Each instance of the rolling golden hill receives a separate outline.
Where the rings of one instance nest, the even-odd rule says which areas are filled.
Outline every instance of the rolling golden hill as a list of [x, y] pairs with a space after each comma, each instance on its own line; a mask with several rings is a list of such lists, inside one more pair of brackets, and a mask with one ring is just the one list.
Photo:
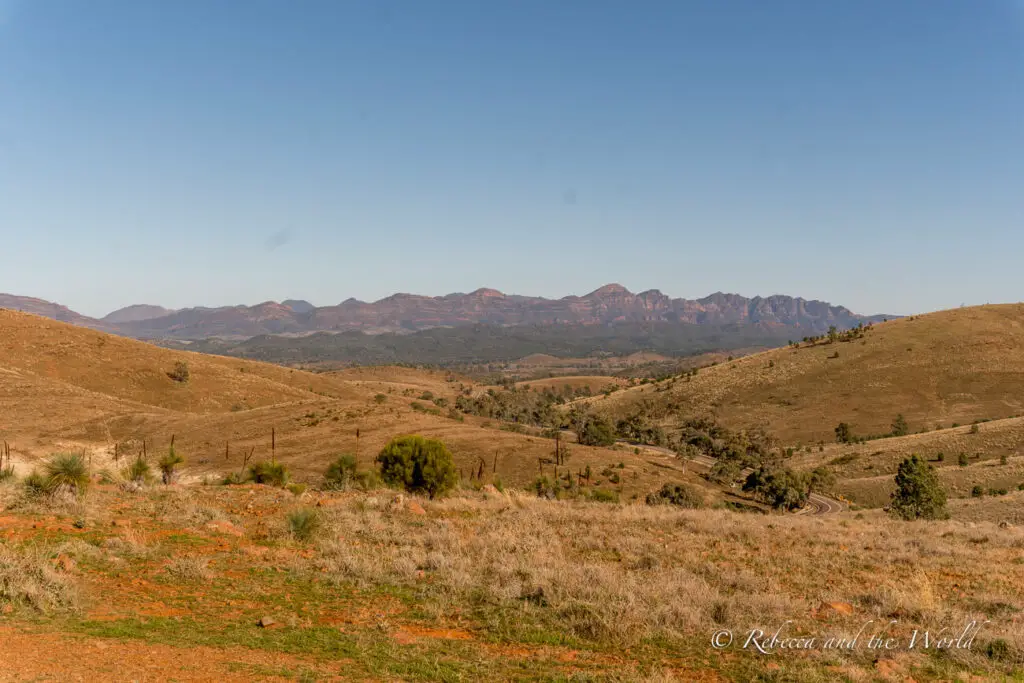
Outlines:
[[680, 417], [713, 414], [729, 428], [763, 427], [790, 445], [834, 441], [837, 423], [847, 422], [855, 435], [887, 434], [896, 415], [903, 414], [912, 431], [988, 419], [1001, 419], [1024, 413], [1024, 304], [1006, 304], [949, 310], [876, 324], [859, 339], [776, 349], [705, 368], [692, 377], [681, 376], [658, 385], [625, 389], [610, 396], [584, 399], [598, 410], [615, 415], [625, 414], [645, 402], [670, 425]]
[[[0, 438], [11, 443], [18, 469], [25, 472], [53, 451], [70, 450], [89, 452], [96, 466], [116, 467], [125, 464], [112, 458], [133, 456], [145, 446], [147, 454], [163, 453], [174, 436], [176, 449], [186, 457], [186, 481], [240, 469], [247, 455], [255, 461], [273, 456], [288, 465], [297, 478], [317, 483], [328, 462], [344, 451], [356, 454], [362, 466], [369, 468], [377, 452], [395, 435], [414, 433], [443, 440], [451, 450], [457, 466], [467, 479], [484, 469], [484, 480], [526, 487], [541, 472], [552, 477], [553, 441], [533, 435], [503, 430], [500, 424], [442, 409], [431, 398], [453, 402], [461, 388], [480, 389], [451, 373], [395, 367], [355, 368], [331, 373], [310, 373], [264, 363], [171, 350], [22, 313], [0, 309]], [[625, 497], [641, 496], [667, 481], [686, 480], [705, 489], [712, 500], [722, 494], [664, 454], [630, 449], [573, 446], [571, 459], [561, 470], [593, 470], [592, 486], [608, 488]], [[177, 382], [168, 376], [178, 362], [187, 362], [191, 374], [187, 382]], [[599, 473], [615, 468], [615, 478]]]

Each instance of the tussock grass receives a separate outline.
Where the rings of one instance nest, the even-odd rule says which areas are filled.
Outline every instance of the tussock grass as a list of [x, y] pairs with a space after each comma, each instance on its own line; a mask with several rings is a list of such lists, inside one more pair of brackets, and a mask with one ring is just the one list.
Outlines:
[[300, 541], [307, 541], [312, 539], [320, 530], [322, 525], [319, 513], [314, 508], [302, 508], [290, 512], [287, 516], [288, 527], [290, 535], [294, 538]]
[[[317, 568], [335, 580], [367, 587], [398, 584], [422, 591], [439, 618], [460, 604], [536, 620], [573, 637], [625, 647], [654, 639], [679, 640], [722, 624], [733, 627], [779, 624], [788, 619], [811, 623], [810, 613], [823, 602], [846, 602], [855, 605], [857, 620], [899, 618], [902, 626], [965, 623], [979, 613], [972, 601], [949, 601], [935, 577], [977, 562], [977, 546], [965, 541], [966, 526], [959, 522], [905, 523], [874, 515], [869, 523], [782, 516], [755, 517], [718, 510], [680, 510], [674, 506], [606, 505], [538, 499], [513, 493], [479, 500], [462, 497], [440, 502], [424, 502], [428, 518], [416, 518], [369, 499], [329, 507]], [[1024, 600], [1016, 587], [1024, 580], [1024, 566], [990, 578], [987, 588], [975, 587], [975, 595], [1011, 603], [1011, 610], [1024, 610]], [[1024, 532], [987, 527], [985, 551], [1009, 552], [1024, 541]], [[1024, 632], [1010, 630], [1011, 645], [1024, 646]]]
[[208, 565], [209, 561], [203, 558], [188, 556], [174, 557], [170, 560], [165, 568], [166, 573], [176, 580], [187, 582], [196, 582], [208, 579], [211, 575]]
[[74, 608], [78, 601], [77, 590], [68, 577], [56, 571], [45, 553], [38, 550], [26, 549], [16, 549], [6, 545], [0, 545], [0, 603], [18, 608], [25, 608], [41, 613]]

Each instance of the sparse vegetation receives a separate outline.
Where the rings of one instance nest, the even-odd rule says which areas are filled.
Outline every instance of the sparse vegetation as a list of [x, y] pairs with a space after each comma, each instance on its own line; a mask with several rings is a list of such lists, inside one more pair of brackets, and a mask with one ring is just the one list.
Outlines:
[[175, 364], [173, 369], [167, 373], [167, 376], [174, 381], [180, 383], [189, 383], [191, 375], [188, 363], [184, 361], [177, 361]]

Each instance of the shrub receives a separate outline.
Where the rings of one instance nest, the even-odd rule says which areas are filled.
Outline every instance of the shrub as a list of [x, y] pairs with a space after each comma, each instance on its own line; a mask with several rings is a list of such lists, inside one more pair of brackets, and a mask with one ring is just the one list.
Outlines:
[[290, 512], [287, 517], [289, 532], [294, 538], [300, 541], [308, 541], [319, 531], [321, 524], [321, 520], [316, 510], [311, 508], [303, 508]]
[[841, 421], [834, 430], [837, 442], [842, 443], [849, 443], [853, 441], [854, 437], [849, 424]]
[[24, 608], [41, 613], [73, 608], [77, 602], [77, 595], [73, 583], [62, 574], [55, 571], [50, 559], [42, 552], [30, 548], [16, 549], [0, 544], [0, 602], [7, 608]]
[[351, 485], [356, 475], [357, 469], [357, 462], [355, 456], [350, 454], [341, 454], [329, 465], [324, 475], [324, 487], [329, 490], [345, 490]]
[[254, 483], [274, 486], [283, 488], [289, 482], [289, 474], [287, 466], [281, 463], [268, 461], [263, 461], [251, 465], [249, 469], [249, 477]]
[[972, 488], [971, 493], [971, 497], [981, 497], [984, 495], [984, 491], [983, 486], [977, 485]]
[[969, 431], [970, 434], [977, 434], [980, 432], [980, 428], [978, 424], [979, 423], [973, 423]]
[[809, 491], [807, 483], [804, 477], [787, 468], [767, 468], [763, 467], [750, 473], [743, 485], [743, 490], [752, 493], [758, 498], [778, 509], [791, 510], [801, 508], [806, 504]]
[[985, 653], [988, 658], [995, 661], [1008, 662], [1013, 661], [1014, 657], [1013, 650], [1009, 642], [1003, 639], [997, 639], [987, 643], [985, 649]]
[[68, 490], [76, 494], [84, 493], [90, 482], [88, 466], [83, 455], [77, 454], [56, 454], [45, 464], [46, 480], [46, 488], [50, 491]]
[[47, 492], [47, 482], [45, 476], [37, 471], [33, 471], [23, 480], [23, 485], [27, 493], [31, 495], [40, 495]]
[[901, 462], [895, 479], [896, 490], [892, 495], [892, 501], [889, 512], [899, 517], [908, 520], [921, 518], [926, 519], [946, 518], [946, 494], [939, 481], [933, 467], [922, 458], [915, 454]]
[[221, 480], [222, 485], [237, 485], [245, 483], [248, 480], [245, 476], [237, 472], [231, 472], [223, 477], [222, 482]]
[[289, 483], [286, 488], [290, 492], [296, 496], [301, 496], [307, 489], [307, 485], [303, 483]]
[[377, 404], [382, 404], [387, 401], [387, 394], [379, 393], [375, 395], [374, 399]]
[[968, 458], [966, 453], [961, 453], [958, 457], [958, 465], [961, 467], [966, 467], [969, 463]]
[[690, 509], [696, 509], [704, 507], [704, 496], [696, 488], [683, 484], [665, 484], [659, 491], [646, 495], [646, 501], [647, 505], [670, 504]]
[[126, 480], [140, 484], [149, 483], [152, 478], [151, 467], [141, 454], [123, 470], [123, 475]]
[[8, 465], [0, 470], [0, 482], [6, 481], [14, 479], [16, 474], [13, 465]]
[[619, 497], [617, 493], [604, 489], [594, 489], [590, 494], [591, 499], [597, 502], [611, 503], [615, 503], [619, 502]]
[[167, 373], [168, 378], [180, 383], [187, 383], [190, 378], [190, 372], [188, 364], [182, 360], [175, 363], [173, 370]]
[[443, 494], [455, 486], [457, 482], [457, 475], [450, 452], [441, 441], [429, 439], [416, 435], [410, 435], [393, 438], [381, 451], [375, 460], [380, 466], [381, 477], [387, 485], [400, 486], [410, 493], [423, 493], [433, 498]]
[[184, 462], [184, 458], [175, 451], [172, 444], [167, 452], [158, 462], [158, 466], [161, 472], [163, 484], [169, 484], [174, 480], [177, 466]]
[[892, 423], [892, 436], [904, 436], [909, 434], [909, 426], [903, 415], [899, 413]]
[[945, 456], [943, 452], [939, 452], [936, 457], [937, 462], [943, 462], [945, 458]]
[[1008, 456], [1004, 454], [1000, 457], [1000, 465], [1007, 465], [1008, 463]]
[[808, 477], [807, 483], [809, 491], [823, 491], [828, 489], [835, 485], [836, 481], [835, 475], [826, 466], [819, 466], [812, 471]]

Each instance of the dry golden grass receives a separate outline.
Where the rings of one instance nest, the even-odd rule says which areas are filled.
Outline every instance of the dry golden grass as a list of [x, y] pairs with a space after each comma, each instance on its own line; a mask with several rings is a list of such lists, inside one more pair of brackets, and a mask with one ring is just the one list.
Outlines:
[[[378, 496], [351, 496], [325, 508], [330, 535], [318, 544], [312, 567], [342, 583], [353, 582], [366, 588], [387, 584], [407, 585], [430, 596], [427, 608], [438, 621], [470, 604], [493, 606], [527, 621], [543, 621], [578, 638], [629, 647], [650, 639], [673, 642], [704, 638], [717, 628], [773, 628], [790, 619], [795, 632], [807, 634], [852, 631], [871, 618], [883, 624], [896, 619], [893, 635], [906, 639], [914, 628], [935, 628], [991, 618], [987, 639], [1002, 638], [1024, 652], [1024, 629], [1013, 615], [1024, 609], [1019, 587], [1024, 581], [1024, 564], [1017, 561], [1024, 546], [1024, 532], [986, 522], [905, 523], [877, 514], [821, 518], [790, 516], [752, 516], [722, 511], [683, 511], [662, 507], [549, 502], [513, 494], [423, 502], [428, 516], [420, 518]], [[979, 648], [952, 653], [952, 671], [991, 668]], [[869, 668], [875, 653], [866, 650], [839, 662], [825, 652], [811, 652], [810, 659], [822, 664]], [[915, 655], [903, 662], [908, 667], [925, 665], [928, 658]], [[851, 610], [847, 616], [825, 606], [841, 602]]]
[[776, 349], [700, 370], [693, 380], [677, 379], [666, 392], [642, 392], [637, 388], [620, 391], [607, 398], [589, 399], [595, 407], [613, 413], [625, 412], [642, 399], [650, 399], [672, 415], [715, 414], [726, 426], [737, 428], [764, 427], [791, 445], [834, 441], [834, 428], [840, 421], [849, 423], [857, 435], [888, 433], [893, 417], [902, 413], [911, 425], [964, 424], [979, 419], [1000, 419], [1024, 413], [1024, 356], [1019, 351], [1024, 345], [1024, 303], [956, 309], [887, 322], [871, 329], [862, 340], [810, 347]]
[[[427, 392], [452, 404], [462, 387], [480, 390], [467, 379], [445, 372], [393, 367], [358, 368], [326, 373], [312, 373], [261, 363], [170, 350], [21, 313], [0, 310], [0, 344], [6, 353], [0, 359], [0, 409], [5, 418], [0, 436], [12, 444], [16, 469], [24, 475], [55, 450], [84, 452], [96, 470], [107, 468], [115, 473], [144, 448], [153, 464], [175, 438], [176, 451], [186, 458], [182, 473], [186, 482], [240, 470], [247, 455], [254, 462], [274, 457], [287, 464], [298, 479], [317, 484], [328, 463], [343, 452], [355, 453], [363, 469], [371, 468], [376, 454], [394, 436], [415, 433], [445, 441], [466, 481], [483, 467], [484, 481], [526, 487], [540, 472], [552, 476], [554, 442], [534, 435], [501, 430], [499, 423], [454, 415], [421, 397]], [[621, 481], [616, 485], [595, 474], [590, 487], [611, 489], [625, 498], [644, 495], [667, 481], [696, 479], [664, 455], [631, 450], [575, 447], [567, 467], [580, 472], [588, 466], [596, 473], [622, 462]], [[165, 374], [183, 359], [190, 365], [190, 381], [175, 382]], [[271, 430], [276, 437], [271, 451]]]
[[556, 377], [520, 382], [517, 386], [523, 386], [540, 391], [551, 389], [557, 392], [568, 386], [574, 390], [586, 387], [593, 393], [598, 393], [609, 387], [619, 387], [626, 386], [628, 382], [620, 378], [596, 375], [567, 375]]

